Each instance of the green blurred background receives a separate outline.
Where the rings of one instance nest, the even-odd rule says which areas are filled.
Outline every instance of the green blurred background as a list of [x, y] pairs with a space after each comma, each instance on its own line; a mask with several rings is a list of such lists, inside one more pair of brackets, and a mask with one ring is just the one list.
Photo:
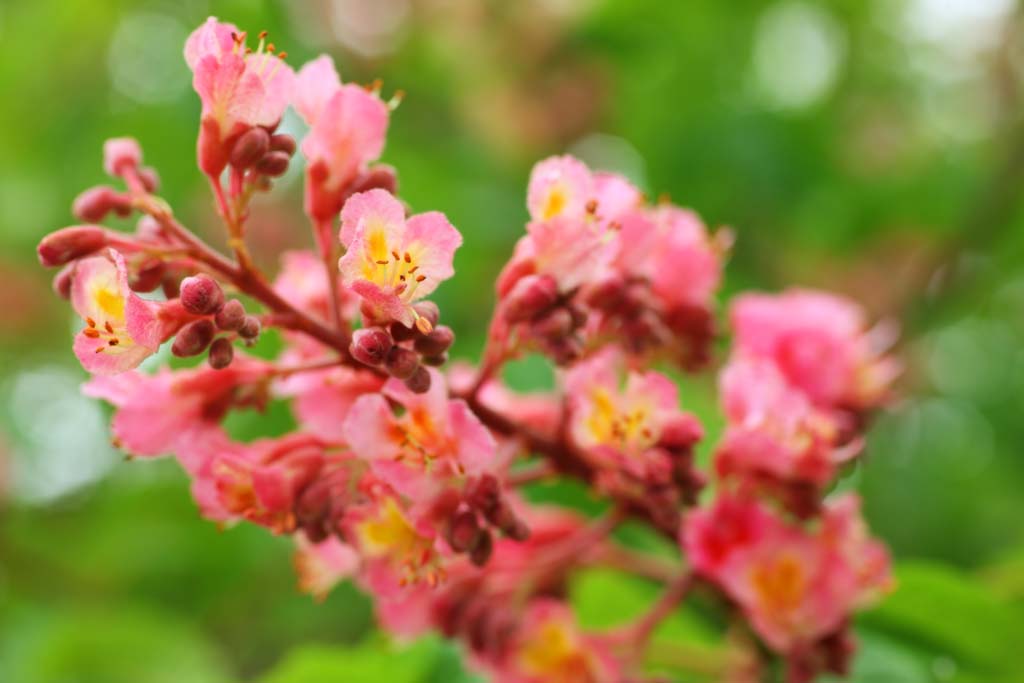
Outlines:
[[[525, 179], [536, 158], [567, 150], [598, 166], [626, 173], [649, 192], [697, 209], [711, 226], [732, 225], [738, 238], [724, 294], [750, 287], [821, 286], [856, 296], [873, 314], [901, 324], [902, 400], [872, 428], [867, 456], [839, 485], [861, 490], [871, 525], [894, 549], [901, 588], [888, 602], [857, 621], [863, 649], [854, 678], [881, 683], [1024, 681], [1024, 221], [1020, 200], [1024, 179], [1024, 18], [1016, 0], [514, 0], [1, 0], [0, 5], [0, 278], [0, 681], [5, 683], [465, 681], [453, 649], [430, 639], [398, 655], [372, 628], [371, 606], [352, 586], [341, 586], [321, 605], [295, 591], [288, 542], [246, 525], [224, 532], [198, 518], [184, 477], [171, 461], [128, 463], [109, 445], [106, 408], [78, 396], [82, 372], [69, 350], [74, 316], [49, 290], [49, 275], [37, 266], [32, 248], [46, 232], [70, 223], [70, 201], [83, 188], [102, 181], [100, 144], [109, 136], [134, 135], [163, 177], [162, 193], [196, 230], [220, 241], [193, 153], [199, 108], [180, 50], [189, 31], [211, 13], [254, 31], [266, 28], [295, 65], [323, 51], [333, 54], [346, 81], [384, 78], [384, 93], [404, 89], [384, 159], [400, 168], [402, 195], [418, 210], [444, 210], [465, 236], [454, 279], [438, 293], [445, 317], [460, 336], [455, 355], [470, 358], [479, 351], [495, 275], [523, 227]], [[297, 165], [255, 212], [252, 241], [261, 262], [272, 268], [281, 249], [310, 243], [300, 212], [301, 172]], [[611, 625], [641, 610], [656, 588], [612, 574], [590, 573], [574, 585], [574, 598], [587, 625]], [[674, 681], [711, 680], [698, 663], [723, 651], [720, 627], [700, 609], [690, 609], [665, 628]], [[230, 425], [239, 436], [280, 432], [290, 425], [286, 407], [272, 406], [269, 419], [243, 414]], [[711, 379], [683, 379], [683, 402], [717, 428]], [[517, 365], [509, 379], [520, 386], [540, 386], [551, 373], [540, 362]], [[570, 486], [533, 490], [534, 497], [595, 504]], [[626, 540], [664, 550], [635, 530]], [[283, 128], [298, 133], [301, 125], [289, 115]]]

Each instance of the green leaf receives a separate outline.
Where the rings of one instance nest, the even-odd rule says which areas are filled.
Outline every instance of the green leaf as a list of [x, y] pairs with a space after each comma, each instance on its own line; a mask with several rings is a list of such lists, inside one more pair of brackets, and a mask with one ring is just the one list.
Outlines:
[[936, 657], [947, 658], [954, 669], [997, 675], [993, 680], [1019, 680], [1009, 677], [1009, 673], [1024, 674], [1024, 659], [1020, 650], [1024, 642], [1024, 617], [1011, 606], [1004, 604], [981, 583], [965, 574], [944, 566], [914, 562], [899, 565], [896, 571], [898, 590], [874, 610], [862, 616], [860, 623], [871, 631], [895, 638], [918, 651]]

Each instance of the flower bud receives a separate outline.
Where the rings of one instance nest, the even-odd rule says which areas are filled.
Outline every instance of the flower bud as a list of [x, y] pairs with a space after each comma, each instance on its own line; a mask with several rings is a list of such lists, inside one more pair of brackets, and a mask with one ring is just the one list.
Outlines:
[[557, 340], [569, 334], [573, 329], [573, 320], [572, 315], [566, 307], [558, 307], [546, 313], [539, 319], [532, 324], [533, 333], [542, 338]]
[[141, 180], [146, 191], [150, 193], [156, 192], [159, 188], [160, 184], [160, 178], [158, 172], [152, 167], [143, 167], [138, 173], [140, 180]]
[[102, 220], [111, 212], [115, 212], [120, 216], [125, 216], [131, 213], [131, 201], [129, 197], [119, 193], [110, 186], [95, 186], [84, 191], [73, 201], [72, 212], [77, 219], [89, 222], [96, 222]]
[[658, 445], [673, 451], [689, 449], [695, 445], [703, 436], [703, 430], [698, 421], [687, 415], [679, 415], [669, 420], [662, 426], [661, 434], [658, 440]]
[[107, 245], [107, 238], [104, 230], [100, 226], [85, 225], [70, 227], [55, 231], [44, 237], [37, 248], [38, 257], [41, 264], [48, 267], [53, 267], [66, 264], [73, 260], [89, 255], [101, 249]]
[[252, 315], [247, 315], [238, 331], [239, 336], [247, 340], [255, 340], [259, 335], [261, 331], [261, 324], [259, 319]]
[[266, 155], [270, 148], [271, 137], [267, 131], [260, 127], [254, 127], [239, 137], [231, 149], [229, 160], [230, 164], [237, 169], [244, 170], [254, 165]]
[[166, 271], [166, 264], [158, 258], [151, 258], [143, 261], [139, 265], [129, 276], [129, 285], [132, 290], [138, 292], [149, 292], [153, 291], [161, 285]]
[[215, 315], [214, 322], [219, 329], [226, 331], [238, 331], [244, 324], [246, 320], [246, 313], [243, 305], [238, 299], [233, 299], [226, 302], [219, 312]]
[[54, 292], [63, 299], [69, 299], [72, 285], [74, 265], [70, 264], [60, 270], [53, 278], [52, 285]]
[[164, 235], [163, 228], [159, 222], [151, 216], [145, 215], [138, 221], [135, 233], [139, 238], [150, 241], [159, 241], [164, 239]]
[[546, 275], [529, 275], [522, 278], [514, 285], [504, 301], [503, 308], [506, 320], [511, 323], [526, 321], [543, 312], [555, 304], [558, 296], [557, 285], [554, 279]]
[[107, 174], [114, 177], [120, 177], [127, 169], [137, 167], [142, 161], [142, 152], [138, 142], [133, 138], [123, 137], [121, 138], [112, 138], [105, 141], [103, 150], [104, 154], [104, 169]]
[[391, 336], [384, 330], [378, 327], [370, 327], [357, 330], [353, 333], [350, 350], [354, 358], [364, 364], [371, 366], [379, 366], [387, 359], [394, 344]]
[[404, 380], [410, 379], [419, 368], [419, 356], [413, 351], [400, 346], [393, 346], [388, 353], [385, 362], [385, 368], [391, 376]]
[[448, 362], [450, 356], [446, 353], [441, 353], [441, 354], [429, 356], [425, 356], [421, 358], [421, 363], [427, 366], [434, 367], [439, 367]]
[[182, 306], [189, 312], [198, 315], [208, 315], [217, 313], [224, 305], [224, 296], [223, 291], [218, 283], [210, 277], [204, 274], [200, 274], [182, 279], [180, 290], [180, 298]]
[[484, 531], [478, 537], [477, 543], [470, 552], [469, 557], [472, 563], [478, 567], [486, 564], [490, 558], [493, 551], [493, 540], [490, 533]]
[[297, 145], [294, 137], [287, 134], [275, 134], [269, 138], [269, 147], [270, 151], [278, 151], [283, 152], [289, 156], [295, 155]]
[[454, 341], [455, 337], [453, 332], [448, 326], [436, 326], [428, 335], [418, 338], [414, 345], [416, 350], [426, 356], [438, 356], [448, 350]]
[[623, 278], [617, 275], [612, 275], [598, 282], [586, 291], [585, 300], [587, 304], [599, 310], [606, 311], [617, 311], [626, 303], [626, 284]]
[[449, 525], [447, 536], [448, 543], [455, 552], [461, 553], [471, 550], [478, 544], [481, 531], [475, 513], [469, 510], [464, 510], [455, 514]]
[[180, 329], [171, 348], [172, 354], [178, 357], [188, 357], [200, 354], [209, 346], [216, 332], [214, 325], [210, 320], [205, 318], [189, 323]]
[[394, 195], [397, 191], [398, 185], [396, 170], [391, 166], [383, 164], [379, 164], [372, 167], [356, 178], [353, 188], [353, 193], [364, 192], [373, 189], [383, 189]]
[[415, 327], [408, 327], [401, 323], [396, 321], [389, 326], [390, 333], [393, 339], [397, 342], [407, 341], [413, 339], [417, 336], [418, 332]]
[[429, 391], [431, 384], [431, 376], [425, 367], [419, 366], [412, 376], [405, 380], [405, 384], [408, 389], [414, 393], [419, 394], [423, 394]]
[[210, 367], [216, 370], [227, 368], [232, 362], [234, 353], [233, 346], [229, 339], [222, 337], [214, 340], [210, 348], [208, 356], [208, 363]]
[[289, 155], [283, 152], [276, 151], [268, 153], [260, 159], [255, 165], [255, 170], [261, 174], [271, 177], [278, 177], [282, 175], [287, 171], [290, 161]]

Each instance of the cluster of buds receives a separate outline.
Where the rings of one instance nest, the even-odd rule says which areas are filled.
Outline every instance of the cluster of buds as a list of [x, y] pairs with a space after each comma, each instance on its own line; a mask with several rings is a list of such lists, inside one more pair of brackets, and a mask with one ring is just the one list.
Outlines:
[[[526, 197], [531, 222], [497, 281], [498, 301], [480, 368], [446, 368], [454, 334], [428, 296], [450, 276], [462, 236], [441, 212], [414, 213], [399, 197], [396, 170], [378, 163], [396, 98], [384, 102], [379, 88], [342, 83], [329, 57], [318, 57], [295, 73], [263, 32], [254, 50], [237, 27], [210, 18], [189, 37], [184, 53], [203, 107], [196, 153], [225, 227], [233, 258], [214, 250], [174, 218], [136, 141], [118, 137], [104, 148], [104, 169], [124, 187], [94, 186], [73, 201], [76, 224], [44, 237], [37, 250], [43, 266], [60, 268], [53, 285], [83, 320], [72, 349], [91, 378], [83, 391], [113, 404], [113, 442], [134, 457], [175, 456], [192, 481], [192, 494], [204, 516], [225, 526], [248, 521], [294, 539], [301, 588], [319, 597], [349, 577], [373, 596], [380, 622], [395, 634], [409, 636], [435, 630], [461, 643], [472, 666], [500, 683], [624, 683], [641, 680], [643, 643], [697, 577], [717, 588], [767, 647], [749, 650], [756, 664], [770, 651], [786, 659], [792, 682], [846, 669], [852, 647], [850, 616], [888, 590], [888, 553], [866, 530], [856, 497], [825, 498], [841, 466], [857, 458], [870, 412], [883, 404], [896, 369], [855, 304], [813, 291], [739, 297], [732, 306], [733, 351], [719, 381], [727, 428], [713, 453], [714, 498], [696, 506], [706, 479], [693, 458], [705, 431], [695, 416], [681, 410], [675, 381], [651, 368], [659, 360], [694, 371], [710, 358], [715, 297], [730, 237], [724, 229], [710, 235], [695, 214], [662, 201], [653, 205], [624, 177], [592, 170], [571, 157], [553, 157], [535, 166]], [[314, 248], [286, 252], [273, 279], [256, 268], [247, 253], [246, 228], [253, 192], [268, 190], [299, 150], [305, 158], [305, 209]], [[604, 562], [669, 584], [648, 615], [613, 632], [585, 633], [573, 615], [566, 586], [574, 570]], [[606, 515], [594, 521], [526, 503], [516, 487], [550, 477], [576, 477], [609, 504]], [[616, 546], [610, 534], [630, 517], [679, 542], [689, 561], [651, 574], [662, 563]], [[272, 400], [287, 401], [298, 425], [288, 433], [244, 443], [230, 437], [222, 422], [233, 410], [263, 410]], [[560, 365], [557, 391], [519, 396], [503, 384], [500, 371], [507, 359], [536, 350]], [[142, 372], [138, 366], [166, 343], [180, 359], [207, 355], [207, 365]], [[290, 105], [310, 127], [301, 141], [275, 131]], [[254, 358], [263, 328], [277, 328], [284, 346], [274, 358]], [[136, 230], [124, 233], [99, 224], [109, 216], [138, 217]]]
[[410, 327], [399, 321], [394, 321], [387, 327], [369, 327], [354, 331], [351, 349], [354, 358], [367, 366], [383, 368], [389, 376], [404, 381], [408, 388], [417, 393], [426, 393], [431, 385], [431, 376], [426, 367], [444, 366], [448, 359], [448, 350], [454, 341], [454, 332], [447, 326], [438, 325], [439, 309], [433, 302], [425, 301], [413, 305], [417, 323]]

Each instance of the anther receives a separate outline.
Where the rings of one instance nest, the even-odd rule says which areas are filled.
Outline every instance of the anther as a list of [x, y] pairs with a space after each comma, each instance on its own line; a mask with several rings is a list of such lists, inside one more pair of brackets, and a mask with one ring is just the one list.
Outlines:
[[410, 252], [405, 252], [403, 257], [405, 262], [407, 263], [411, 263], [411, 257], [409, 253]]
[[386, 265], [390, 262], [387, 260], [377, 260], [374, 262], [378, 265]]
[[99, 331], [91, 327], [86, 327], [88, 328], [83, 329], [83, 333], [87, 337], [94, 339], [98, 338], [100, 335]]
[[268, 31], [266, 30], [262, 30], [258, 35], [258, 39], [262, 40], [266, 39], [268, 35]]
[[420, 275], [416, 277], [416, 282], [422, 282], [426, 279], [427, 279], [425, 275]]
[[113, 328], [110, 322], [106, 321], [104, 326], [107, 332], [113, 334], [114, 332]]
[[88, 327], [92, 328], [96, 328], [96, 323], [91, 317], [87, 317], [86, 320]]
[[108, 345], [112, 347], [118, 345], [119, 343], [119, 339], [117, 338], [113, 338], [108, 341]]

